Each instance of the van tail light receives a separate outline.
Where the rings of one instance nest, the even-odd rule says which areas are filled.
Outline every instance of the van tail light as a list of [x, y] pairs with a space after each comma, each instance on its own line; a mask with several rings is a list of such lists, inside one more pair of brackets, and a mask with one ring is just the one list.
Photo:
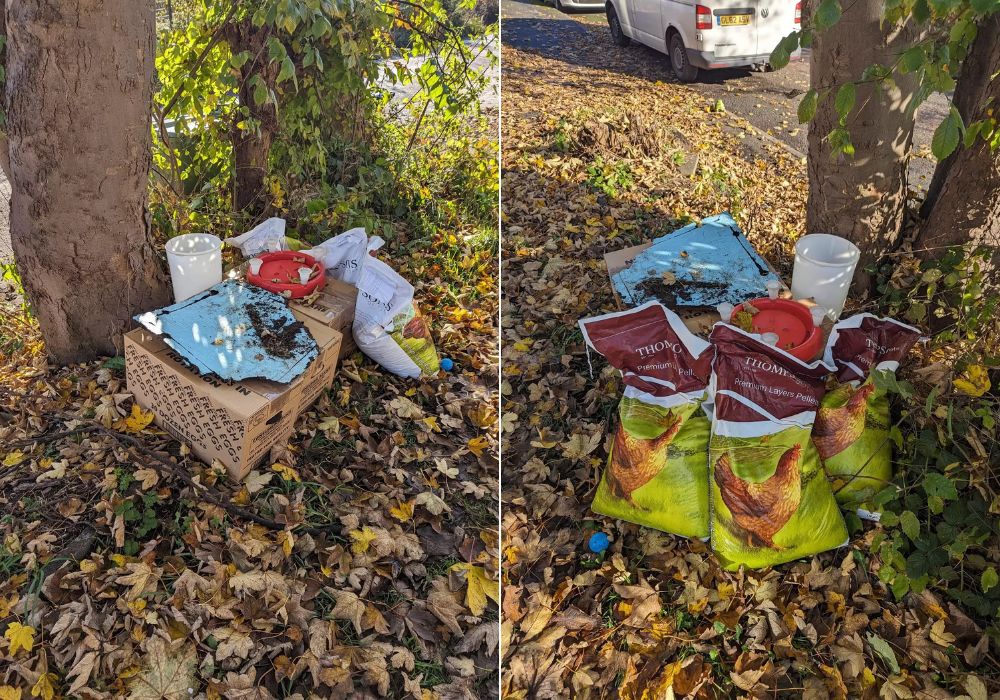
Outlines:
[[801, 21], [802, 3], [798, 1], [795, 6], [795, 10], [794, 21], [796, 25], [801, 25]]
[[707, 30], [713, 28], [712, 15], [711, 10], [707, 7], [700, 5], [696, 5], [696, 30]]

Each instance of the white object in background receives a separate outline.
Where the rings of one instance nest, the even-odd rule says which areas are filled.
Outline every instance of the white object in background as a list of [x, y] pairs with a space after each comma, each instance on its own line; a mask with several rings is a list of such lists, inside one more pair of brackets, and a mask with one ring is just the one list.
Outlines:
[[860, 250], [851, 242], [838, 236], [820, 233], [807, 235], [797, 241], [795, 247], [795, 258], [791, 291], [794, 298], [799, 299], [812, 298], [817, 304], [826, 308], [833, 319], [839, 318], [845, 303], [856, 266], [860, 257]]
[[312, 271], [312, 269], [308, 267], [298, 267], [298, 272], [300, 279], [300, 284], [305, 285], [309, 281]]
[[722, 321], [726, 323], [730, 322], [735, 306], [727, 302], [717, 304], [717, 310], [720, 315]]
[[249, 267], [251, 272], [255, 275], [259, 274], [260, 268], [263, 262], [259, 257], [254, 257], [249, 260]]
[[765, 332], [762, 336], [763, 341], [769, 345], [776, 346], [779, 339], [779, 334], [772, 332]]
[[824, 318], [827, 316], [827, 310], [820, 306], [814, 306], [810, 308], [813, 323], [815, 327], [820, 327]]
[[776, 280], [771, 280], [766, 283], [766, 288], [770, 299], [777, 299], [778, 297], [781, 286], [780, 282]]
[[286, 250], [285, 231], [286, 226], [285, 220], [278, 217], [271, 217], [249, 231], [238, 236], [225, 239], [228, 244], [239, 247], [244, 257], [249, 258], [262, 252]]
[[222, 281], [222, 241], [215, 235], [204, 233], [190, 233], [171, 238], [165, 245], [174, 294], [175, 302], [180, 302], [213, 286]]

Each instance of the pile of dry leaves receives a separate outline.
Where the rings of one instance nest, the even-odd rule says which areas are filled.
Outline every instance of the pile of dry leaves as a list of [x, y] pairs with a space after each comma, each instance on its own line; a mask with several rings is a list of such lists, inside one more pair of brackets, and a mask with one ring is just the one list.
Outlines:
[[332, 388], [297, 423], [294, 436], [241, 484], [231, 483], [221, 469], [197, 461], [187, 448], [156, 428], [126, 390], [121, 357], [65, 368], [46, 363], [36, 329], [13, 308], [0, 314], [0, 636], [0, 698], [187, 698], [358, 697], [469, 698], [497, 696], [498, 566], [495, 255], [464, 250], [463, 269], [482, 289], [456, 294], [431, 256], [413, 255], [401, 268], [418, 283], [417, 299], [431, 316], [439, 349], [457, 362], [455, 372], [414, 382], [389, 376], [359, 355], [342, 363]]
[[[768, 142], [747, 148], [746, 125], [736, 116], [716, 112], [685, 86], [655, 82], [641, 71], [605, 70], [630, 63], [599, 27], [590, 39], [567, 47], [561, 60], [504, 47], [502, 144], [504, 245], [502, 328], [503, 537], [502, 691], [508, 698], [593, 697], [650, 698], [682, 697], [943, 698], [962, 696], [986, 700], [990, 681], [972, 671], [997, 666], [982, 630], [959, 609], [926, 593], [896, 603], [876, 575], [878, 563], [867, 554], [872, 528], [850, 547], [772, 570], [726, 573], [704, 544], [594, 515], [588, 509], [605, 460], [620, 390], [616, 373], [599, 361], [591, 378], [577, 319], [615, 309], [602, 254], [659, 236], [691, 219], [731, 210], [756, 247], [780, 269], [787, 271], [790, 243], [804, 227], [805, 166]], [[587, 534], [597, 528], [612, 536], [604, 563], [589, 569], [582, 558]], [[666, 144], [654, 154], [647, 144]]]

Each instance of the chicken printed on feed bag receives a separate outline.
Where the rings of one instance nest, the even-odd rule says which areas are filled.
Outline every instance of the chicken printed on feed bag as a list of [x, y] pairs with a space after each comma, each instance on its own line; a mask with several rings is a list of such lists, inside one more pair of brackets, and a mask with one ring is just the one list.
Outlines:
[[620, 424], [615, 436], [612, 458], [607, 471], [608, 484], [613, 495], [626, 501], [631, 505], [641, 510], [649, 510], [637, 504], [632, 498], [632, 493], [652, 480], [666, 466], [669, 445], [680, 430], [682, 423], [681, 417], [669, 412], [663, 419], [664, 431], [660, 436], [650, 439], [642, 439], [632, 436], [624, 426]]
[[820, 407], [817, 413], [812, 435], [814, 443], [822, 459], [826, 460], [842, 452], [856, 442], [864, 432], [867, 407], [867, 402], [875, 389], [874, 384], [867, 384], [855, 390], [849, 383], [837, 390], [850, 392], [850, 397], [844, 405], [834, 408]]
[[732, 514], [734, 523], [746, 533], [748, 545], [782, 549], [773, 543], [773, 536], [784, 527], [799, 507], [801, 496], [801, 482], [799, 460], [802, 450], [801, 446], [797, 444], [784, 452], [773, 475], [763, 482], [753, 483], [741, 479], [733, 472], [729, 453], [723, 453], [715, 464], [715, 476], [723, 501]]

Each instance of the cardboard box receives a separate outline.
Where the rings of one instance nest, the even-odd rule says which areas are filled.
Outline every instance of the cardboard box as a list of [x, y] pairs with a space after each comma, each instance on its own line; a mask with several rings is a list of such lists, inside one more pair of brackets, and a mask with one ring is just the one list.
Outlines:
[[207, 463], [219, 459], [234, 479], [240, 480], [267, 455], [271, 447], [291, 435], [296, 418], [314, 402], [322, 390], [330, 386], [334, 377], [343, 337], [341, 333], [293, 309], [295, 316], [306, 325], [320, 349], [318, 356], [300, 377], [288, 385], [260, 380], [227, 383], [215, 377], [202, 376], [188, 367], [181, 357], [159, 337], [141, 327], [125, 334], [125, 351], [127, 387], [142, 408], [154, 411], [156, 424], [179, 440], [188, 444], [196, 455]]
[[355, 351], [357, 347], [353, 339], [352, 329], [358, 292], [356, 286], [339, 280], [328, 278], [323, 289], [319, 293], [308, 305], [298, 300], [290, 302], [290, 306], [297, 312], [319, 321], [342, 334], [344, 339], [340, 351], [341, 358]]
[[[718, 313], [713, 310], [671, 309], [679, 315], [689, 330], [698, 335], [705, 336], [711, 331], [712, 325], [720, 319]], [[605, 253], [604, 258], [610, 280], [616, 273], [632, 264], [637, 256], [652, 245], [652, 240], [645, 243], [615, 251]], [[611, 287], [619, 309], [626, 308], [613, 283]]]

